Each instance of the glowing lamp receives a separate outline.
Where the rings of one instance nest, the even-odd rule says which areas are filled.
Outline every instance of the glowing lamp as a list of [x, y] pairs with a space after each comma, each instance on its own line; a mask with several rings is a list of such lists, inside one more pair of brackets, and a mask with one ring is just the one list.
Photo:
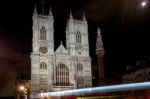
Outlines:
[[146, 6], [147, 2], [145, 1], [144, 0], [141, 4], [142, 7]]
[[25, 89], [24, 86], [20, 86], [20, 90], [24, 90]]

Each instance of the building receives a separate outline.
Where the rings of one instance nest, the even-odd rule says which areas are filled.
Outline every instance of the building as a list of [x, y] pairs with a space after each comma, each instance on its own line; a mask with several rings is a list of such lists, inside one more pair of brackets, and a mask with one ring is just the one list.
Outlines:
[[103, 86], [101, 85], [105, 85], [105, 79], [104, 66], [104, 55], [105, 53], [102, 40], [101, 33], [100, 29], [99, 28], [97, 34], [96, 47], [96, 53], [98, 57], [98, 62], [99, 76], [99, 84], [97, 85]]
[[71, 13], [67, 23], [66, 32], [66, 48], [64, 47], [62, 43], [60, 43], [60, 45], [55, 51], [54, 48], [54, 36], [56, 36], [54, 33], [54, 26], [53, 28], [54, 19], [51, 10], [49, 11], [49, 15], [39, 15], [35, 7], [34, 13], [33, 16], [33, 29], [32, 48], [33, 48], [30, 58], [31, 56], [31, 91], [34, 92], [38, 92], [55, 91], [71, 89], [89, 87], [93, 86], [92, 85], [91, 62], [91, 59], [89, 55], [89, 51], [88, 32], [88, 25], [86, 20], [84, 16], [83, 20], [79, 20], [73, 19], [72, 15]]
[[[141, 60], [136, 62], [136, 66], [135, 67], [131, 66], [127, 66], [127, 73], [123, 75], [122, 79], [124, 84], [129, 83], [133, 83], [137, 82], [135, 83], [142, 82], [146, 82], [150, 80], [150, 72], [149, 61], [145, 61]], [[149, 88], [148, 90], [144, 90], [144, 89], [142, 90], [136, 90], [130, 91], [125, 93], [126, 97], [123, 99], [150, 99], [150, 92]]]
[[127, 83], [140, 82], [149, 81], [150, 79], [150, 67], [146, 65], [148, 65], [148, 62], [144, 61], [138, 61], [137, 60], [136, 65], [135, 67], [131, 66], [127, 66], [127, 73], [123, 75], [122, 80], [123, 78], [123, 83]]

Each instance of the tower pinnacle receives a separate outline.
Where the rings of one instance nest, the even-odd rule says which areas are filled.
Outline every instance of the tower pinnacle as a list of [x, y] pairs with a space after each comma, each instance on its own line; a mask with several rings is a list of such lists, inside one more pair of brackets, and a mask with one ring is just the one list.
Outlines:
[[86, 21], [85, 12], [83, 12], [83, 21]]
[[37, 8], [35, 3], [34, 10], [34, 14], [37, 14]]
[[72, 12], [70, 10], [70, 15], [69, 19], [73, 19]]
[[60, 43], [62, 46], [62, 41]]
[[52, 9], [50, 6], [49, 12], [49, 16], [53, 18]]

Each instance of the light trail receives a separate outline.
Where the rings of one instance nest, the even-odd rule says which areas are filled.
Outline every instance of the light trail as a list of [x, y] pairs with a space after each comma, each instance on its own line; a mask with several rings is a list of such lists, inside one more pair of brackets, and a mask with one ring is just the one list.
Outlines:
[[78, 95], [92, 93], [97, 93], [110, 92], [125, 91], [134, 90], [145, 89], [149, 89], [150, 87], [150, 82], [143, 82], [141, 83], [137, 83], [125, 84], [113, 85], [109, 86], [95, 87], [87, 88], [79, 89], [69, 90], [61, 91], [53, 92], [37, 93], [31, 93], [30, 98], [34, 98], [32, 99], [37, 98], [43, 97], [54, 96], [61, 96], [74, 95]]

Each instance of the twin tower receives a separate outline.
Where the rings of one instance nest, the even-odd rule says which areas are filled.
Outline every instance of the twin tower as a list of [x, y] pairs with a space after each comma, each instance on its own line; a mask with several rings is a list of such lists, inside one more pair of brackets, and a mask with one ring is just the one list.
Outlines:
[[90, 87], [92, 86], [92, 82], [91, 63], [91, 59], [89, 56], [89, 46], [88, 33], [88, 29], [87, 22], [85, 18], [82, 19], [84, 20], [77, 20], [73, 19], [72, 15], [70, 13], [70, 19], [69, 17], [66, 29], [66, 49], [61, 42], [60, 46], [55, 50], [54, 49], [54, 36], [60, 36], [54, 34], [54, 26], [53, 28], [54, 19], [51, 10], [49, 11], [49, 15], [39, 15], [36, 10], [36, 8], [35, 8], [33, 16], [33, 26], [32, 51], [30, 58], [31, 56], [31, 88], [32, 92], [38, 92], [55, 91], [71, 89]]

